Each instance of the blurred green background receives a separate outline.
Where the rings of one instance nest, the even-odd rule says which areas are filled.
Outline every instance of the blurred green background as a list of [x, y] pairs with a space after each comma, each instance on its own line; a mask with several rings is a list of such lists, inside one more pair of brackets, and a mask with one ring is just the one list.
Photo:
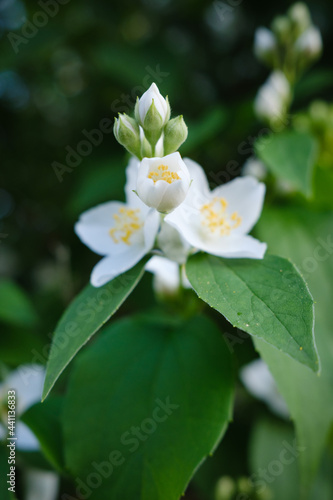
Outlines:
[[[28, 38], [22, 35], [22, 15], [36, 25], [43, 22], [43, 17], [34, 17], [41, 9], [37, 2], [16, 0], [2, 0], [0, 4], [1, 55], [0, 62], [0, 103], [1, 111], [0, 134], [1, 169], [0, 216], [0, 243], [1, 274], [14, 278], [34, 294], [53, 287], [66, 299], [87, 281], [92, 264], [97, 259], [79, 241], [73, 232], [73, 224], [82, 211], [100, 202], [123, 198], [124, 167], [127, 163], [123, 150], [115, 140], [112, 133], [104, 134], [102, 144], [91, 148], [91, 154], [82, 156], [78, 166], [58, 178], [54, 170], [54, 161], [65, 165], [68, 146], [76, 150], [80, 141], [87, 139], [82, 132], [98, 128], [102, 118], [114, 119], [118, 112], [131, 112], [136, 98], [155, 80], [162, 93], [169, 95], [174, 115], [182, 113], [189, 127], [189, 137], [180, 152], [200, 162], [208, 173], [217, 171], [217, 177], [211, 176], [211, 183], [225, 180], [221, 171], [233, 162], [235, 175], [251, 152], [253, 141], [262, 126], [254, 120], [252, 101], [258, 87], [266, 77], [266, 70], [252, 55], [253, 36], [256, 26], [269, 25], [274, 15], [284, 12], [291, 2], [274, 3], [234, 0], [227, 2], [150, 0], [113, 2], [69, 1], [63, 5], [57, 4], [58, 12]], [[333, 84], [332, 57], [332, 2], [322, 1], [308, 2], [314, 21], [322, 30], [325, 50], [321, 60], [299, 86], [295, 104], [300, 108], [314, 96], [329, 98]], [[22, 38], [13, 38], [13, 33]]]
[[[276, 14], [283, 13], [293, 2], [266, 2], [257, 0], [193, 1], [160, 0], [114, 1], [70, 0], [62, 5], [56, 2], [56, 14], [48, 15], [44, 26], [36, 27], [46, 16], [36, 14], [44, 11], [38, 2], [18, 0], [0, 0], [0, 143], [1, 165], [0, 196], [0, 274], [1, 359], [8, 367], [33, 361], [36, 353], [46, 360], [45, 349], [55, 325], [68, 302], [88, 282], [92, 266], [100, 259], [85, 247], [74, 234], [73, 225], [82, 211], [104, 201], [124, 198], [123, 190], [127, 157], [111, 132], [103, 135], [102, 143], [84, 150], [80, 144], [91, 130], [99, 128], [101, 120], [114, 118], [118, 112], [131, 113], [136, 99], [155, 81], [163, 95], [169, 95], [174, 117], [182, 113], [189, 128], [189, 137], [180, 152], [199, 162], [205, 168], [212, 186], [224, 181], [240, 173], [242, 165], [253, 152], [253, 143], [264, 128], [255, 118], [252, 107], [254, 95], [269, 73], [254, 57], [252, 51], [254, 31], [260, 25], [268, 26]], [[332, 100], [333, 77], [332, 54], [332, 0], [307, 2], [315, 24], [320, 28], [324, 42], [324, 52], [321, 59], [297, 87], [294, 111], [304, 109], [313, 98]], [[246, 457], [235, 453], [215, 459], [215, 468], [206, 468], [198, 482], [202, 481], [202, 492], [223, 473], [243, 475], [248, 473]], [[236, 421], [223, 443], [227, 449], [241, 449], [248, 441], [253, 414], [242, 415], [242, 399], [236, 409]], [[119, 314], [150, 307], [154, 300], [151, 288], [151, 278], [148, 274]], [[240, 365], [255, 355], [249, 341], [237, 349]], [[78, 166], [68, 168], [67, 154], [79, 149]], [[24, 34], [22, 28], [27, 19], [34, 27]], [[278, 423], [282, 437], [291, 431]], [[67, 166], [62, 173], [60, 164]]]

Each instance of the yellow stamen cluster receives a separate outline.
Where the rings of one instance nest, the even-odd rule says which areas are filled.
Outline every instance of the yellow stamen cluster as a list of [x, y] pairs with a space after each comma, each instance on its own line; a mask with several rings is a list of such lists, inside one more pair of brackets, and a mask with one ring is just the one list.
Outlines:
[[181, 179], [177, 173], [175, 172], [170, 172], [168, 166], [164, 165], [160, 165], [157, 167], [157, 171], [153, 171], [148, 174], [148, 178], [153, 180], [155, 184], [158, 180], [163, 180], [170, 184], [174, 182], [175, 180], [179, 180]]
[[242, 218], [235, 212], [230, 215], [226, 211], [228, 203], [225, 199], [216, 197], [210, 202], [206, 204], [201, 207], [202, 222], [212, 233], [217, 234], [221, 236], [228, 236], [232, 230], [236, 229], [242, 222]]
[[111, 237], [116, 244], [122, 242], [128, 245], [131, 245], [130, 239], [133, 234], [137, 231], [142, 228], [143, 224], [140, 220], [138, 214], [140, 211], [140, 209], [132, 209], [121, 207], [118, 212], [118, 213], [113, 215], [113, 219], [115, 220], [115, 226], [108, 231]]

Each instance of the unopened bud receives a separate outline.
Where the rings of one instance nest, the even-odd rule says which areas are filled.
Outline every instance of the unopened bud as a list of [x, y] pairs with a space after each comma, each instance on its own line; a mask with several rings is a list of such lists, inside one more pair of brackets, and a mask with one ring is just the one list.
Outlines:
[[115, 137], [119, 143], [127, 149], [132, 155], [136, 156], [141, 160], [141, 154], [140, 131], [138, 125], [134, 119], [125, 114], [119, 114], [119, 118], [115, 119], [114, 128], [114, 133]]
[[144, 93], [140, 99], [138, 99], [135, 108], [135, 116], [138, 123], [143, 127], [146, 137], [153, 147], [161, 135], [164, 126], [170, 118], [170, 106], [167, 98], [164, 99], [155, 83], [153, 83], [148, 90]]
[[277, 16], [273, 21], [271, 27], [279, 43], [285, 44], [288, 40], [290, 36], [291, 28], [291, 23], [287, 16]]
[[174, 152], [178, 150], [181, 145], [186, 139], [188, 134], [188, 130], [184, 120], [182, 116], [178, 116], [167, 123], [164, 130], [164, 156]]
[[277, 41], [274, 33], [270, 30], [264, 27], [260, 27], [255, 31], [254, 49], [254, 53], [258, 59], [264, 62], [273, 63], [274, 55], [277, 49]]
[[313, 60], [318, 58], [321, 54], [323, 45], [322, 40], [321, 34], [318, 28], [314, 27], [315, 26], [310, 26], [307, 30], [302, 33], [296, 41], [295, 45], [295, 49], [298, 53], [303, 55], [309, 59], [309, 60]]
[[303, 2], [298, 2], [292, 5], [288, 11], [288, 16], [291, 21], [292, 25], [295, 30], [297, 35], [301, 34], [311, 26], [311, 18], [310, 13], [308, 8]]

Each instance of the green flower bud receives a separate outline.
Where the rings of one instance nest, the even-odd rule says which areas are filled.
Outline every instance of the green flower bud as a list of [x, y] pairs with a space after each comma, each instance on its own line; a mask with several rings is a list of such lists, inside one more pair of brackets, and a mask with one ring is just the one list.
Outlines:
[[296, 33], [296, 37], [297, 36], [304, 32], [308, 28], [311, 26], [311, 18], [309, 10], [307, 6], [303, 2], [298, 2], [291, 6], [288, 12], [288, 16]]
[[152, 148], [150, 144], [144, 135], [142, 128], [141, 130], [141, 156], [142, 158], [147, 157], [149, 158], [152, 157]]
[[178, 150], [181, 145], [186, 139], [188, 134], [188, 130], [183, 118], [181, 115], [169, 121], [166, 125], [164, 131], [164, 154], [167, 155], [174, 152]]
[[119, 114], [119, 118], [115, 119], [114, 128], [114, 133], [115, 137], [119, 143], [127, 149], [127, 151], [141, 159], [141, 151], [140, 130], [138, 125], [136, 121], [132, 118], [125, 114]]
[[271, 27], [272, 30], [280, 43], [284, 44], [289, 40], [291, 32], [291, 23], [288, 17], [284, 16], [277, 16], [273, 21]]

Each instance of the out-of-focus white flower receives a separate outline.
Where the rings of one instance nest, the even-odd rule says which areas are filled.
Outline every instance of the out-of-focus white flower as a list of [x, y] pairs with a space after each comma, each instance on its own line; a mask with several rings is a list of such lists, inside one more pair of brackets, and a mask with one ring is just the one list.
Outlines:
[[176, 152], [164, 157], [145, 158], [140, 162], [137, 184], [137, 191], [138, 195], [147, 206], [152, 207], [163, 213], [167, 213], [173, 210], [183, 202], [189, 189], [191, 179], [187, 168], [179, 153]]
[[55, 472], [33, 469], [29, 469], [26, 473], [24, 478], [26, 495], [25, 493], [25, 500], [56, 500], [58, 497], [58, 493], [60, 480], [58, 475]]
[[142, 96], [137, 102], [135, 110], [136, 117], [139, 123], [144, 127], [147, 125], [146, 119], [147, 115], [153, 104], [155, 105], [156, 111], [160, 116], [162, 126], [169, 120], [170, 114], [170, 107], [168, 99], [164, 99], [155, 83], [153, 83], [149, 88]]
[[267, 364], [261, 359], [257, 359], [242, 368], [240, 375], [241, 381], [250, 393], [257, 398], [265, 402], [274, 413], [284, 418], [289, 418], [289, 412], [285, 401], [279, 392], [275, 381], [268, 368]]
[[165, 257], [180, 264], [184, 264], [191, 250], [191, 246], [174, 227], [173, 227], [164, 221], [163, 220], [160, 231], [157, 238], [157, 242], [158, 246], [162, 251]]
[[288, 16], [289, 18], [297, 29], [298, 33], [300, 33], [307, 29], [311, 24], [311, 16], [308, 7], [302, 2], [297, 2], [290, 7], [288, 11]]
[[[9, 390], [15, 390], [16, 394], [16, 419], [17, 417], [15, 432], [17, 439], [17, 448], [21, 450], [31, 451], [35, 451], [39, 449], [39, 444], [37, 439], [30, 429], [24, 423], [19, 421], [19, 416], [34, 404], [41, 401], [43, 385], [45, 376], [45, 369], [40, 365], [22, 365], [10, 373], [0, 385], [0, 402], [4, 402], [1, 406], [7, 405], [7, 396]], [[7, 426], [7, 413], [3, 417], [3, 423], [0, 423], [0, 438], [5, 438]]]
[[99, 287], [131, 268], [137, 263], [153, 248], [159, 225], [159, 216], [158, 212], [147, 207], [132, 190], [133, 184], [136, 180], [138, 169], [138, 160], [132, 159], [127, 170], [128, 181], [125, 190], [127, 203], [117, 202], [109, 202], [102, 204], [83, 213], [75, 226], [75, 231], [81, 240], [94, 252], [105, 257], [93, 268], [90, 280], [93, 286]]
[[146, 266], [146, 269], [154, 274], [154, 281], [153, 285], [156, 292], [161, 295], [171, 296], [176, 294], [178, 292], [181, 284], [185, 288], [192, 288], [186, 276], [184, 269], [182, 267], [182, 283], [180, 283], [180, 269], [179, 264], [164, 257], [154, 256], [149, 261]]
[[272, 55], [277, 48], [277, 42], [274, 33], [270, 30], [264, 27], [260, 27], [255, 31], [254, 48], [254, 53], [258, 59], [266, 61], [268, 57]]
[[311, 59], [316, 59], [320, 55], [322, 51], [323, 45], [321, 34], [318, 28], [314, 26], [310, 26], [306, 31], [301, 34], [295, 43], [295, 48], [297, 52], [306, 56]]
[[184, 202], [170, 214], [164, 220], [178, 230], [181, 235], [194, 249], [198, 249], [214, 255], [229, 258], [263, 258], [267, 245], [247, 235], [257, 221], [262, 209], [265, 191], [265, 185], [250, 177], [238, 178], [211, 191], [209, 189], [208, 183], [204, 172], [200, 165], [189, 159], [185, 159], [192, 181], [188, 194]]
[[252, 156], [244, 163], [242, 171], [242, 175], [245, 176], [250, 176], [254, 177], [259, 180], [264, 180], [267, 174], [267, 170], [263, 162], [257, 158]]
[[291, 96], [290, 84], [284, 75], [281, 71], [274, 71], [258, 91], [254, 104], [255, 114], [261, 119], [269, 121], [276, 121], [284, 117], [289, 100]]

